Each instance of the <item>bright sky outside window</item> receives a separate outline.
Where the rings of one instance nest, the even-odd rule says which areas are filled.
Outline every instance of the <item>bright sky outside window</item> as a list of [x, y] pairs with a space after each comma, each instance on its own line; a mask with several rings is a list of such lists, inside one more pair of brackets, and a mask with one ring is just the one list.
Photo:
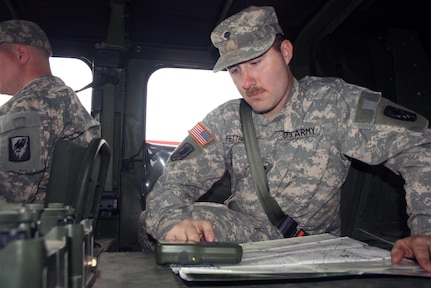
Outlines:
[[186, 137], [189, 130], [205, 117], [205, 115], [218, 106], [228, 100], [241, 97], [227, 71], [223, 71], [216, 73], [208, 70], [167, 68], [156, 70], [149, 78], [147, 90], [147, 95], [146, 140], [151, 143], [177, 145]]

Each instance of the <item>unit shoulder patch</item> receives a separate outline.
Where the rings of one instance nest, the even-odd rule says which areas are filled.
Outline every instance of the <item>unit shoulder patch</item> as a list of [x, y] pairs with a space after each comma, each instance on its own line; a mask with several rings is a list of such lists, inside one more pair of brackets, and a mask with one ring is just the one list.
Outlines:
[[203, 151], [202, 147], [199, 146], [189, 134], [184, 140], [173, 152], [170, 157], [170, 160], [173, 162], [181, 160], [190, 159], [195, 157], [201, 154]]
[[9, 138], [9, 161], [12, 162], [22, 162], [30, 160], [31, 155], [30, 150], [30, 138], [27, 136], [17, 136]]

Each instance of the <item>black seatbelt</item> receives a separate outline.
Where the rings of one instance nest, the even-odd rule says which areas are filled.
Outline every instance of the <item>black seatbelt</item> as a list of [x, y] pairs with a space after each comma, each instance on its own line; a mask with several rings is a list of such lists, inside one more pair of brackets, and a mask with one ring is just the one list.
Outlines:
[[244, 143], [251, 171], [251, 173], [259, 198], [268, 217], [272, 224], [278, 228], [285, 238], [301, 236], [304, 235], [304, 231], [297, 229], [298, 223], [283, 212], [275, 199], [270, 196], [268, 184], [256, 138], [255, 131], [252, 119], [252, 111], [250, 106], [243, 100], [241, 100], [240, 107], [240, 115], [244, 139]]

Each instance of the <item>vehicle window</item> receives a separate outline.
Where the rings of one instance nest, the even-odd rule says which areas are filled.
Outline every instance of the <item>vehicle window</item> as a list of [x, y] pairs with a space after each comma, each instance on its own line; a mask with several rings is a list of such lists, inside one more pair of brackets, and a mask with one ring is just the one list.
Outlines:
[[169, 145], [173, 146], [177, 145], [186, 137], [188, 132], [195, 124], [203, 119], [205, 115], [219, 105], [231, 99], [235, 99], [241, 97], [227, 71], [223, 71], [216, 73], [208, 70], [169, 68], [162, 68], [154, 72], [149, 79], [147, 89], [147, 94], [146, 141], [153, 144]]
[[[66, 84], [76, 91], [82, 88], [91, 82], [92, 82], [92, 72], [90, 67], [83, 61], [79, 59], [74, 58], [52, 57], [50, 59], [51, 68], [53, 75], [60, 77]], [[77, 95], [83, 105], [87, 110], [87, 111], [91, 112], [91, 98], [92, 88], [89, 88], [77, 93]], [[0, 105], [1, 105], [10, 99], [12, 96], [8, 95], [0, 94]]]

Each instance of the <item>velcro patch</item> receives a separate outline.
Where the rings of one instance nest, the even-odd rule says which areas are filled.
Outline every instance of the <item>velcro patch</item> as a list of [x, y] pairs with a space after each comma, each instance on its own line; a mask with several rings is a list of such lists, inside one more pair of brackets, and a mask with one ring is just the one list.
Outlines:
[[189, 135], [202, 147], [203, 147], [208, 144], [214, 140], [214, 135], [200, 122], [199, 122], [189, 131]]
[[9, 161], [12, 162], [22, 162], [30, 160], [31, 153], [30, 152], [30, 141], [29, 136], [17, 136], [9, 138]]

